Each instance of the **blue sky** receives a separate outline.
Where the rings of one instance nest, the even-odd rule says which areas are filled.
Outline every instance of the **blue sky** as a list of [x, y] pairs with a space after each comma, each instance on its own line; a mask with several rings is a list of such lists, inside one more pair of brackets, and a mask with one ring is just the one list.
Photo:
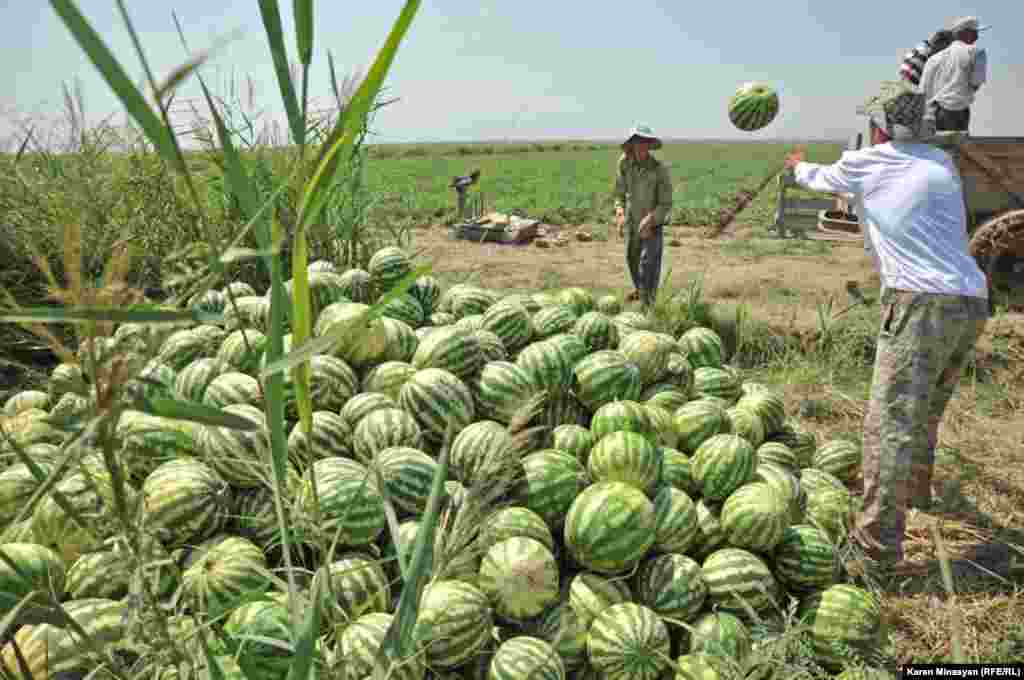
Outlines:
[[[1024, 23], [1024, 3], [1018, 0], [899, 2], [889, 0], [690, 3], [664, 0], [634, 0], [628, 3], [537, 0], [424, 0], [388, 80], [389, 93], [402, 99], [377, 116], [378, 142], [567, 138], [619, 138], [635, 122], [646, 122], [663, 136], [694, 138], [848, 138], [864, 127], [854, 110], [882, 80], [894, 78], [903, 53], [957, 15], [974, 14], [995, 27], [981, 38], [989, 54], [989, 84], [981, 91], [973, 112], [972, 132], [979, 135], [1024, 135], [1024, 46], [1018, 38]], [[6, 0], [0, 14], [0, 140], [9, 138], [19, 117], [57, 113], [61, 104], [60, 82], [81, 78], [90, 119], [121, 111], [117, 103], [46, 1]], [[177, 11], [193, 50], [210, 45], [219, 36], [241, 32], [204, 72], [218, 88], [234, 73], [254, 78], [258, 107], [276, 116], [282, 109], [256, 0], [127, 0], [128, 7], [157, 74], [165, 74], [185, 59], [170, 12]], [[312, 94], [323, 103], [328, 93], [327, 49], [343, 71], [370, 64], [402, 6], [401, 0], [379, 0], [373, 3], [317, 2]], [[780, 116], [767, 129], [750, 135], [731, 128], [724, 109], [729, 96], [739, 84], [763, 79], [779, 88], [782, 102]], [[112, 0], [79, 0], [80, 8], [134, 76], [142, 74]], [[295, 58], [290, 2], [281, 3], [289, 49]], [[181, 95], [196, 95], [198, 89], [189, 85]]]

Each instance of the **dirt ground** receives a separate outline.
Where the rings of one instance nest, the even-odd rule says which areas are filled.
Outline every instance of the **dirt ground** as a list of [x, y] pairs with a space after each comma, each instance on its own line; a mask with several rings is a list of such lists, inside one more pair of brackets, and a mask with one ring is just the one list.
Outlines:
[[[666, 234], [662, 277], [669, 275], [671, 287], [684, 286], [695, 277], [702, 277], [703, 295], [711, 301], [730, 300], [749, 303], [753, 316], [779, 330], [814, 331], [818, 323], [818, 304], [832, 299], [834, 312], [853, 304], [845, 289], [847, 281], [855, 281], [868, 297], [876, 295], [880, 283], [870, 258], [859, 244], [806, 242], [790, 246], [774, 239], [754, 238], [742, 231], [729, 237], [703, 238], [696, 229], [677, 227]], [[578, 242], [573, 235], [587, 226], [557, 229], [570, 239], [568, 245], [540, 248], [533, 245], [501, 245], [452, 239], [446, 227], [438, 226], [415, 231], [411, 248], [432, 265], [434, 273], [452, 279], [470, 278], [491, 288], [517, 290], [577, 286], [624, 295], [631, 287], [625, 261], [625, 243], [614, 235], [606, 241]], [[1024, 349], [1024, 314], [1006, 314], [991, 321], [979, 348], [987, 352], [996, 338], [1008, 338]], [[673, 238], [678, 240], [678, 247], [667, 244]]]

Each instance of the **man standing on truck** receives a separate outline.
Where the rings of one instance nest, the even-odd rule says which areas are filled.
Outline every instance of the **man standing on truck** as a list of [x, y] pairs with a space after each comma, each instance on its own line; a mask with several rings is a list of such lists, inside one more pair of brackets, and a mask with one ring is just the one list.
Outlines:
[[968, 131], [970, 120], [970, 108], [977, 92], [987, 79], [987, 59], [985, 50], [976, 45], [980, 33], [990, 27], [980, 25], [976, 17], [968, 16], [954, 21], [950, 27], [954, 39], [951, 45], [925, 62], [920, 81], [921, 90], [924, 95], [926, 109], [923, 118], [937, 131]]
[[907, 507], [929, 509], [932, 499], [931, 482], [940, 421], [958, 383], [961, 372], [989, 318], [987, 278], [969, 252], [963, 191], [956, 165], [948, 152], [923, 142], [924, 97], [905, 85], [897, 85], [895, 91], [884, 92], [861, 111], [870, 116], [871, 146], [844, 154], [836, 164], [825, 166], [804, 162], [800, 150], [785, 159], [799, 185], [817, 191], [854, 194], [882, 283], [882, 311], [870, 398], [863, 434], [864, 508], [851, 531], [851, 542], [861, 547], [867, 557], [893, 575], [914, 573], [918, 568], [904, 560], [903, 547]]
[[627, 301], [640, 300], [646, 312], [654, 303], [660, 279], [663, 248], [663, 227], [669, 218], [672, 206], [672, 187], [667, 166], [649, 153], [662, 147], [662, 143], [648, 126], [638, 125], [632, 129], [622, 146], [623, 152], [618, 161], [614, 190], [615, 216], [620, 238], [626, 238], [627, 262], [635, 290], [626, 297]]

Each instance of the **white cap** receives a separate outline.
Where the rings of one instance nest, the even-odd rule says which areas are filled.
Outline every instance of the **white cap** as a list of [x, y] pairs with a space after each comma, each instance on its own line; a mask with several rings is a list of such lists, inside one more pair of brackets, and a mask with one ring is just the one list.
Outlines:
[[992, 27], [989, 25], [980, 25], [977, 17], [971, 16], [966, 16], [957, 19], [951, 23], [949, 29], [954, 33], [965, 30], [972, 30], [982, 32]]

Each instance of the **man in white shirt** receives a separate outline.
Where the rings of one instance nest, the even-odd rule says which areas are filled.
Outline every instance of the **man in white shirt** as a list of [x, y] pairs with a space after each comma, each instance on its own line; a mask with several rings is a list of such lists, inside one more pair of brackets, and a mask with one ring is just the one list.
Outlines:
[[924, 95], [926, 108], [924, 116], [939, 131], [968, 131], [970, 119], [970, 108], [977, 92], [987, 79], [987, 59], [985, 50], [976, 45], [980, 33], [990, 27], [980, 25], [976, 17], [963, 17], [952, 23], [950, 27], [954, 40], [949, 47], [928, 59], [925, 63], [920, 82], [921, 91]]
[[989, 318], [988, 287], [985, 275], [969, 253], [965, 209], [959, 173], [948, 152], [922, 142], [924, 97], [905, 85], [876, 99], [865, 112], [871, 116], [871, 147], [846, 152], [836, 164], [825, 166], [803, 162], [802, 152], [793, 153], [785, 160], [800, 185], [818, 191], [855, 194], [868, 245], [882, 278], [882, 313], [869, 407], [863, 434], [864, 509], [851, 532], [851, 540], [863, 548], [868, 558], [895, 573], [912, 573], [917, 569], [905, 561], [902, 548], [907, 507], [929, 508], [931, 501], [931, 478], [940, 421], [958, 382], [961, 370]]

